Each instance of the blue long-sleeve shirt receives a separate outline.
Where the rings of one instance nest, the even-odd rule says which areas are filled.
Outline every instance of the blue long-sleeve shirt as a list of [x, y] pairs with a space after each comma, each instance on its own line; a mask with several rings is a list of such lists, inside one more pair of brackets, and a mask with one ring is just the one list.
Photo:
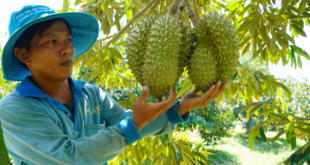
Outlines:
[[0, 118], [2, 126], [4, 139], [9, 153], [12, 157], [15, 164], [37, 164], [52, 165], [56, 164], [97, 165], [107, 164], [107, 161], [121, 153], [127, 146], [140, 139], [153, 135], [159, 135], [172, 132], [176, 128], [176, 124], [187, 121], [190, 116], [187, 112], [183, 117], [178, 113], [176, 104], [162, 115], [148, 124], [139, 132], [135, 124], [131, 119], [132, 111], [124, 109], [104, 91], [99, 87], [83, 82], [72, 80], [70, 77], [68, 80], [72, 88], [72, 103], [74, 116], [70, 113], [62, 103], [50, 97], [41, 91], [37, 86], [33, 84], [30, 77], [27, 77], [16, 89], [0, 101]]

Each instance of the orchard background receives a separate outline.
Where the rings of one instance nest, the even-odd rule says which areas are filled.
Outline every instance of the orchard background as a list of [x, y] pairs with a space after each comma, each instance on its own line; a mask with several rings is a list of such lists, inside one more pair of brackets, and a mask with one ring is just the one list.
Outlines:
[[[310, 14], [310, 0], [180, 0], [175, 3], [186, 7], [182, 12], [176, 11], [180, 18], [192, 28], [192, 21], [188, 16], [186, 2], [190, 4], [198, 19], [210, 11], [223, 13], [232, 21], [238, 33], [240, 46], [240, 66], [232, 81], [222, 95], [205, 108], [192, 111], [189, 122], [179, 125], [174, 133], [146, 138], [127, 147], [124, 152], [109, 162], [109, 164], [246, 164], [262, 164], [260, 159], [253, 158], [261, 156], [256, 153], [263, 148], [264, 157], [261, 159], [268, 159], [268, 154], [273, 160], [268, 164], [310, 164], [310, 100], [310, 86], [307, 78], [303, 79], [291, 77], [276, 78], [270, 71], [271, 65], [281, 64], [293, 70], [299, 68], [309, 68], [309, 51], [297, 44], [298, 38], [306, 38], [309, 34]], [[54, 8], [59, 12], [84, 12], [92, 14], [98, 19], [100, 26], [100, 35], [93, 47], [74, 61], [74, 73], [72, 78], [94, 84], [104, 89], [122, 106], [130, 110], [141, 92], [141, 86], [136, 82], [132, 73], [128, 68], [125, 51], [126, 47], [126, 37], [134, 25], [146, 15], [166, 15], [174, 0], [61, 0], [63, 8]], [[176, 87], [178, 99], [195, 88], [185, 70]], [[3, 79], [0, 71], [0, 99], [15, 89], [19, 82], [10, 82]], [[8, 162], [2, 139], [0, 135], [0, 162]], [[253, 152], [245, 152], [241, 154], [242, 149], [236, 150], [230, 149], [228, 144], [232, 145], [241, 144]], [[8, 35], [3, 33], [0, 42], [3, 46]], [[146, 100], [150, 103], [158, 101], [151, 96]], [[310, 40], [306, 39], [303, 45], [310, 45]], [[246, 157], [252, 157], [252, 159], [243, 159]], [[9, 12], [5, 16], [9, 17]]]

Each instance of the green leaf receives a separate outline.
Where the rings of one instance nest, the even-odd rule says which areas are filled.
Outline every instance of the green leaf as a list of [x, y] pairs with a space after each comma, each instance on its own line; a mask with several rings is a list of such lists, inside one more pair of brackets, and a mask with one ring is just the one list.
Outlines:
[[101, 8], [103, 11], [107, 11], [105, 9], [105, 2], [103, 0], [101, 4]]
[[297, 54], [302, 56], [309, 60], [310, 60], [310, 57], [308, 53], [299, 47], [295, 45], [292, 45], [294, 49], [294, 50]]
[[290, 41], [295, 45], [295, 42], [293, 38], [284, 31], [286, 30], [281, 29], [283, 30], [279, 30], [279, 29], [276, 31], [286, 39]]
[[260, 19], [260, 17], [256, 17], [252, 23], [251, 24], [250, 28], [249, 33], [252, 33], [257, 27], [259, 23]]
[[243, 22], [240, 26], [237, 31], [238, 33], [246, 29], [248, 29], [248, 28], [252, 22], [254, 20], [248, 21], [250, 20], [247, 20]]
[[[305, 10], [306, 6], [307, 0], [302, 0], [300, 4], [299, 5], [298, 11], [298, 15], [302, 14]], [[310, 7], [309, 5], [308, 7]]]
[[169, 142], [168, 141], [169, 137], [168, 139], [168, 134], [164, 134], [163, 137], [165, 142]]
[[118, 50], [112, 47], [109, 48], [109, 49], [116, 58], [123, 60], [122, 56]]
[[181, 83], [180, 86], [181, 89], [178, 90], [176, 98], [179, 98], [181, 96], [187, 91], [193, 87], [191, 86], [194, 86], [194, 84], [192, 84], [191, 80], [189, 79], [187, 79]]
[[291, 57], [294, 58], [295, 58], [295, 53], [294, 48], [291, 44], [290, 48], [291, 46], [291, 51], [290, 54], [291, 52]]
[[135, 93], [131, 95], [130, 100], [131, 105], [133, 106], [136, 101], [138, 98], [136, 94]]
[[286, 11], [289, 5], [291, 0], [283, 0], [282, 3], [281, 9], [279, 13], [279, 15], [281, 15], [285, 12], [283, 11]]
[[82, 1], [83, 0], [75, 0], [75, 6], [79, 5]]
[[242, 56], [246, 54], [248, 51], [250, 47], [251, 43], [248, 43], [244, 49], [242, 53]]
[[[298, 165], [301, 157], [302, 155], [302, 153], [299, 153], [295, 154], [292, 158], [290, 165]], [[301, 165], [302, 165], [302, 164], [301, 163]]]
[[1, 122], [0, 125], [0, 152], [1, 150], [0, 155], [0, 164], [3, 165], [11, 165], [9, 157], [5, 144], [3, 136], [3, 130], [2, 132]]
[[295, 24], [291, 24], [290, 26], [299, 34], [304, 37], [307, 37], [306, 33], [304, 32], [303, 28], [302, 28]]
[[120, 46], [127, 46], [127, 42], [123, 41], [119, 42], [115, 45]]
[[113, 9], [107, 9], [107, 13], [106, 11], [107, 14], [107, 18], [108, 22], [111, 27], [114, 25], [113, 20]]
[[252, 133], [250, 135], [249, 142], [249, 146], [250, 150], [253, 150], [254, 146], [254, 140], [257, 135], [258, 135], [259, 131], [259, 127], [255, 126], [255, 127], [251, 129], [254, 129]]
[[[292, 149], [293, 151], [296, 147], [296, 137], [292, 137], [294, 138], [291, 138], [291, 143]], [[290, 136], [294, 136], [295, 134], [294, 130], [293, 132], [292, 130]]]
[[[309, 151], [300, 163], [300, 165], [303, 165], [308, 158], [310, 154], [310, 153]], [[305, 153], [304, 152], [304, 154], [305, 154]]]
[[286, 132], [286, 130], [284, 130], [280, 132], [272, 139], [272, 141], [270, 145], [276, 141], [280, 136]]
[[244, 111], [252, 106], [256, 105], [258, 103], [250, 103], [252, 104], [248, 104], [241, 109], [239, 113], [240, 113]]
[[263, 141], [266, 142], [267, 140], [266, 136], [264, 132], [264, 129], [261, 127], [260, 126], [259, 131], [260, 135]]
[[144, 5], [140, 2], [138, 1], [140, 0], [132, 0], [132, 2], [134, 6], [135, 7], [139, 10], [143, 9], [144, 7]]

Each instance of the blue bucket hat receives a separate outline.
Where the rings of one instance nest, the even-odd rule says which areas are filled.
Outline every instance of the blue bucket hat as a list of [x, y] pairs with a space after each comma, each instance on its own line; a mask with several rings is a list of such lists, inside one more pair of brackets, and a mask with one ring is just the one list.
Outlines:
[[3, 49], [1, 62], [2, 62], [3, 75], [4, 79], [14, 81], [22, 81], [26, 76], [31, 75], [31, 72], [23, 67], [20, 63], [18, 59], [13, 52], [14, 46], [16, 42], [21, 35], [26, 29], [35, 24], [40, 22], [56, 18], [61, 18], [67, 21], [70, 26], [72, 33], [72, 42], [75, 48], [75, 54], [74, 58], [78, 57], [92, 47], [92, 45], [96, 42], [99, 32], [99, 27], [98, 22], [96, 18], [90, 14], [78, 12], [71, 12], [57, 13], [52, 9], [46, 6], [38, 5], [29, 5], [23, 7], [20, 11], [16, 11], [11, 14], [9, 25], [9, 33], [10, 37]]

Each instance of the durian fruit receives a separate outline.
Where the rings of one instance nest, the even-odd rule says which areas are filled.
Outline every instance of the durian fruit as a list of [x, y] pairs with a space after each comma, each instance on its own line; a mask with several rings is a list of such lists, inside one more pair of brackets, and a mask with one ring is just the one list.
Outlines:
[[155, 16], [149, 16], [145, 17], [135, 25], [131, 31], [128, 35], [127, 40], [127, 48], [126, 53], [129, 67], [132, 71], [135, 76], [137, 81], [144, 86], [142, 68], [144, 61], [145, 55], [145, 51], [147, 39], [147, 35], [149, 31], [150, 27], [154, 22], [155, 20]]
[[[223, 83], [227, 83], [231, 81], [234, 74], [239, 64], [239, 43], [238, 39], [237, 34], [230, 20], [223, 15], [214, 12], [210, 12], [202, 17], [198, 24], [194, 27], [194, 31], [197, 42], [196, 44], [197, 46], [191, 58], [189, 70], [189, 74], [190, 78], [195, 85], [201, 87], [202, 92], [206, 92], [213, 83], [214, 85], [217, 81], [221, 81], [223, 85]], [[206, 72], [201, 72], [200, 66], [202, 68], [209, 67], [203, 62], [206, 60], [213, 60], [216, 65], [214, 71], [215, 69], [216, 73], [213, 77], [208, 77]], [[200, 77], [205, 77], [205, 79], [211, 79], [212, 82], [201, 82], [198, 78], [193, 78], [197, 76]], [[203, 48], [208, 48], [208, 56], [212, 56], [212, 58], [205, 56], [202, 57], [201, 53], [206, 50]], [[192, 67], [195, 65], [200, 67]]]
[[184, 66], [186, 62], [186, 56], [190, 49], [191, 40], [191, 36], [188, 27], [183, 24], [180, 25], [180, 23], [175, 16], [167, 15], [163, 15], [156, 19], [156, 20], [151, 26], [149, 30], [148, 38], [146, 50], [145, 61], [143, 67], [143, 80], [150, 88], [150, 93], [156, 98], [160, 98], [169, 92], [169, 88], [175, 87], [182, 73]]
[[218, 71], [216, 67], [217, 65], [217, 61], [212, 55], [212, 49], [207, 45], [201, 45], [195, 49], [194, 54], [192, 57], [189, 61], [188, 71], [189, 77], [193, 83], [194, 83], [197, 88], [204, 92], [206, 92], [209, 88], [211, 86], [216, 82], [217, 74]]

